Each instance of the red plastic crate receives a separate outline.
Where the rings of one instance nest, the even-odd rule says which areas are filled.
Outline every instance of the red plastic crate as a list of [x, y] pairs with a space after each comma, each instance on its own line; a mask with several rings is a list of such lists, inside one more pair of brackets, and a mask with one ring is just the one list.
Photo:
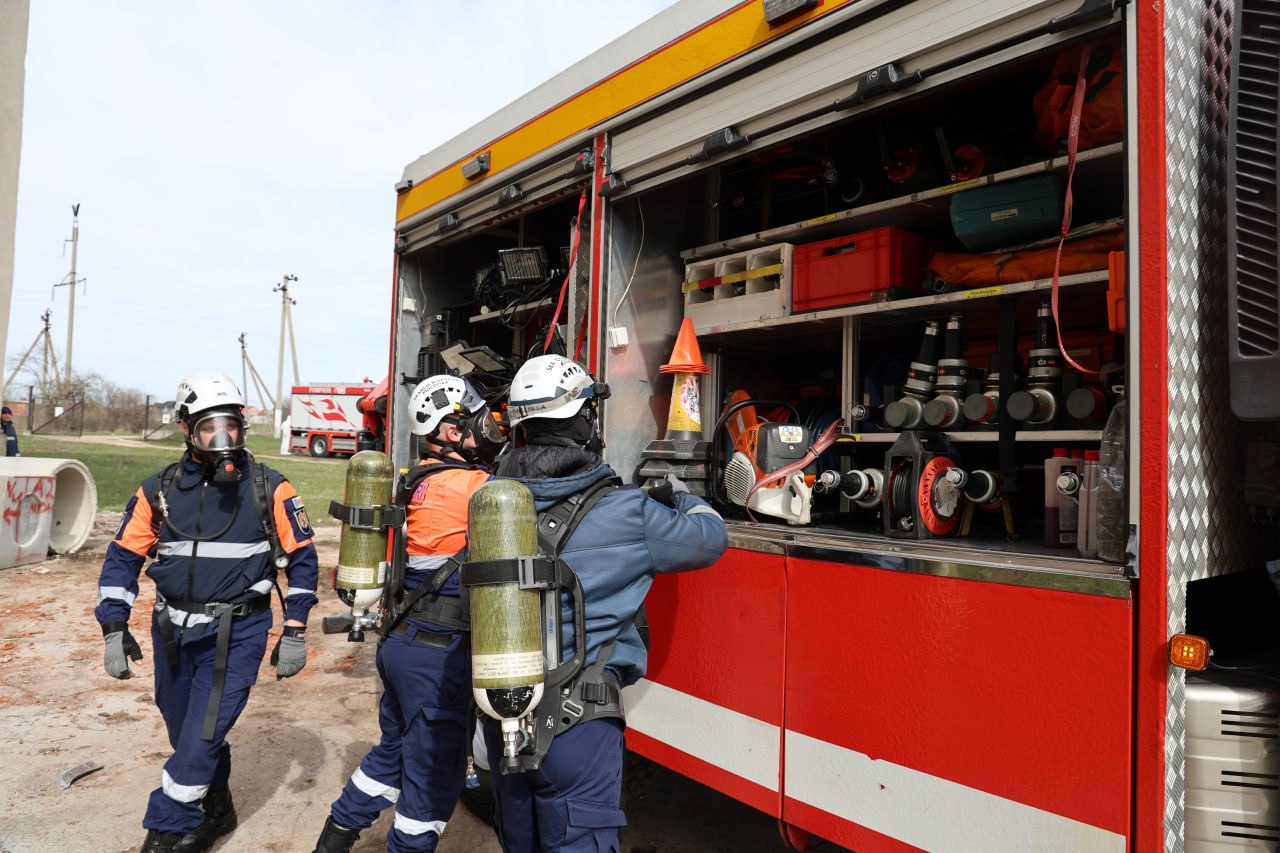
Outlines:
[[925, 238], [896, 227], [883, 227], [858, 234], [797, 246], [794, 252], [792, 306], [792, 314], [870, 301], [873, 293], [895, 286], [918, 290], [926, 277], [930, 242]]

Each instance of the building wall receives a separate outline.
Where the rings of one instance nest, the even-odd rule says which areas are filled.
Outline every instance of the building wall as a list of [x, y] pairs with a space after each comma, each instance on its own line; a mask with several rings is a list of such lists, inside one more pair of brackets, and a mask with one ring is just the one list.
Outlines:
[[25, 68], [29, 19], [29, 0], [0, 0], [0, 368], [7, 352], [7, 336], [13, 280], [19, 170], [22, 126]]

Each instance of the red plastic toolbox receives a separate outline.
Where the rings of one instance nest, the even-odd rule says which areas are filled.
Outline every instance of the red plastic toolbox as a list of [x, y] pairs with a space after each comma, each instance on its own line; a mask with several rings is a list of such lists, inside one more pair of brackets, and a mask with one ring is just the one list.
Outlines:
[[794, 249], [792, 307], [792, 314], [870, 301], [872, 293], [896, 286], [917, 290], [927, 275], [929, 241], [925, 238], [896, 227], [883, 227], [862, 233], [799, 246]]

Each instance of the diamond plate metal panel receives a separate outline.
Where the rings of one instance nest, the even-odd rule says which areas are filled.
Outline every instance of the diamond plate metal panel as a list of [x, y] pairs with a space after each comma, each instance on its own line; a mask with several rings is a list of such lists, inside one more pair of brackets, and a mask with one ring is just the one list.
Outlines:
[[[1228, 91], [1234, 2], [1218, 0], [1171, 0], [1165, 3], [1165, 62], [1168, 205], [1168, 459], [1167, 600], [1170, 635], [1184, 629], [1187, 582], [1240, 569], [1246, 564], [1238, 544], [1247, 541], [1243, 503], [1226, 489], [1236, 482], [1243, 463], [1241, 427], [1229, 411], [1226, 304]], [[1182, 671], [1170, 668], [1167, 686], [1165, 758], [1165, 851], [1180, 853], [1184, 848], [1185, 683]]]

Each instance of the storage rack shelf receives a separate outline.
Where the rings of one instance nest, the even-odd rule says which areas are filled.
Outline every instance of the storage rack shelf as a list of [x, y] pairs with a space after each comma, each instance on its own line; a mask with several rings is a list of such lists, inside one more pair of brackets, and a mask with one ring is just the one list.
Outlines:
[[[1062, 429], [1060, 430], [1020, 430], [1015, 433], [1015, 440], [1019, 442], [1065, 443], [1076, 442], [1098, 443], [1101, 439], [1101, 430], [1084, 430]], [[938, 433], [944, 435], [954, 443], [993, 443], [999, 440], [998, 432], [993, 431], [945, 431]], [[879, 443], [890, 444], [898, 438], [901, 433], [893, 432], [869, 432], [855, 434], [857, 443]]]
[[[874, 227], [889, 225], [909, 228], [929, 211], [945, 215], [946, 211], [940, 201], [959, 191], [1066, 169], [1067, 158], [1062, 156], [979, 177], [969, 181], [931, 189], [854, 208], [686, 250], [680, 254], [684, 261], [701, 260], [774, 243], [804, 243]], [[1117, 180], [1122, 166], [1123, 142], [1078, 152], [1075, 181], [1082, 182], [1105, 178], [1109, 170], [1115, 170]]]
[[[877, 315], [884, 317], [921, 313], [926, 309], [940, 309], [974, 300], [1051, 290], [1053, 279], [1039, 279], [1030, 281], [963, 290], [944, 294], [934, 294], [891, 301], [871, 302], [774, 318], [709, 327], [699, 335], [711, 337], [743, 331], [790, 326], [795, 324], [820, 322], [858, 316]], [[1108, 277], [1107, 270], [1059, 277], [1059, 288], [1066, 288], [1107, 283]]]

